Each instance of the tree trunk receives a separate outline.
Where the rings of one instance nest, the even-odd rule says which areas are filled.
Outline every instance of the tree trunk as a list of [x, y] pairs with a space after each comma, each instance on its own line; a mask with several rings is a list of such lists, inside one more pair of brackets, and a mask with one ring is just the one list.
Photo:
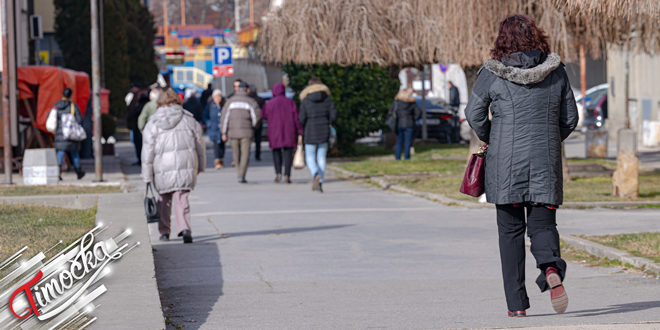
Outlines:
[[562, 142], [561, 147], [562, 164], [563, 174], [563, 182], [568, 182], [572, 181], [572, 178], [570, 174], [565, 153], [564, 142]]

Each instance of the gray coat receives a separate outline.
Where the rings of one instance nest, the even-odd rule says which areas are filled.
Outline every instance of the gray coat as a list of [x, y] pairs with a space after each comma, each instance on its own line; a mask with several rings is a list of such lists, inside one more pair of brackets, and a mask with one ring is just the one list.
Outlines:
[[[558, 55], [554, 53], [547, 56], [536, 51], [522, 53], [523, 62], [511, 65], [495, 60], [488, 60], [481, 69], [476, 83], [465, 111], [468, 122], [482, 141], [490, 141], [485, 163], [485, 185], [487, 201], [496, 204], [506, 204], [532, 202], [561, 205], [563, 201], [563, 186], [561, 152], [561, 142], [568, 137], [577, 125], [578, 117], [575, 99], [568, 78]], [[493, 118], [489, 119], [489, 110]]]
[[142, 166], [142, 177], [145, 182], [153, 182], [156, 190], [161, 194], [183, 190], [192, 190], [196, 183], [198, 171], [203, 172], [206, 164], [205, 146], [202, 136], [202, 128], [190, 112], [186, 111], [178, 104], [165, 107], [160, 107], [156, 113], [151, 116], [143, 131]]

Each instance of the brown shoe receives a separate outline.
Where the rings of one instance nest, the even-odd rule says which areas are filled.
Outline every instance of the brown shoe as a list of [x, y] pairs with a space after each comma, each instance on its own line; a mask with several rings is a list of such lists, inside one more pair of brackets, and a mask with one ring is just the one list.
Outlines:
[[287, 184], [291, 184], [292, 183], [290, 177], [291, 176], [286, 176], [285, 174], [284, 179], [284, 180]]
[[314, 177], [312, 187], [312, 191], [317, 191], [319, 188], [320, 179], [321, 179], [320, 175], [316, 174]]
[[232, 167], [235, 167], [236, 166], [235, 161], [232, 161], [231, 164]]
[[281, 174], [276, 174], [276, 176], [274, 180], [274, 181], [278, 183], [280, 182], [282, 177]]
[[219, 161], [220, 169], [224, 168], [224, 163], [223, 159], [219, 159]]
[[550, 287], [550, 292], [552, 305], [554, 310], [558, 313], [563, 313], [566, 311], [568, 304], [568, 298], [557, 270], [552, 267], [548, 267], [546, 271], [546, 281]]
[[215, 159], [214, 161], [215, 169], [218, 170], [222, 168], [220, 164], [220, 159]]
[[522, 310], [523, 311], [508, 311], [508, 317], [526, 317], [526, 311]]

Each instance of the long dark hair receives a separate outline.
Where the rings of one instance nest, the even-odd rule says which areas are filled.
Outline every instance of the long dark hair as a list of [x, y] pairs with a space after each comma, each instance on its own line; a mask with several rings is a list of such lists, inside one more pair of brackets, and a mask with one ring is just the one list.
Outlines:
[[540, 50], [546, 54], [550, 54], [550, 48], [548, 43], [549, 37], [541, 28], [537, 27], [534, 21], [527, 16], [523, 15], [510, 15], [499, 24], [499, 32], [494, 44], [494, 46], [491, 50], [491, 57], [496, 60], [501, 60], [501, 58], [506, 57], [510, 54], [521, 51]]

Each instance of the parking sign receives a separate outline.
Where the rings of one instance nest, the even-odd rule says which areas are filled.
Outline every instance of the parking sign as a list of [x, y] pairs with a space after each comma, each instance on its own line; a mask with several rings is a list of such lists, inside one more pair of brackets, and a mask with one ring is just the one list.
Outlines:
[[216, 66], [233, 65], [232, 55], [232, 51], [231, 46], [215, 46], [213, 54], [213, 65]]

